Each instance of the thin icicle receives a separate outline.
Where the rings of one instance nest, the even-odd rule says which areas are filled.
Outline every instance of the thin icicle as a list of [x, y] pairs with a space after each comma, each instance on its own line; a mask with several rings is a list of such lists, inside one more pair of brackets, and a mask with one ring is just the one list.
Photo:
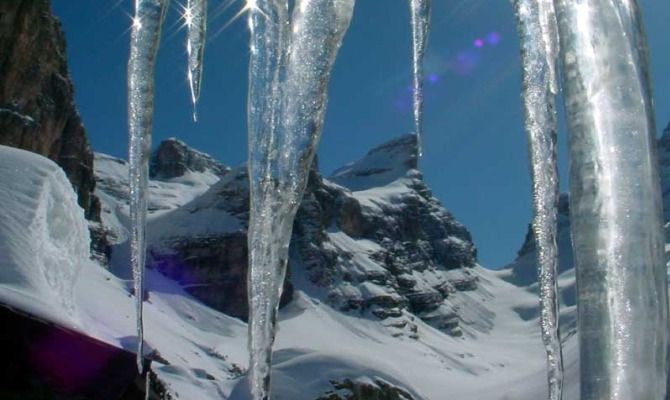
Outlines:
[[322, 128], [327, 98], [327, 88], [333, 63], [352, 15], [355, 0], [298, 0], [295, 5], [290, 33], [286, 19], [286, 1], [257, 1], [251, 15], [252, 42], [249, 107], [249, 169], [251, 192], [251, 211], [249, 231], [249, 249], [250, 273], [249, 278], [250, 380], [252, 395], [255, 400], [269, 399], [271, 362], [277, 312], [287, 265], [288, 249], [294, 219], [307, 182], [307, 177]]
[[430, 28], [431, 0], [409, 0], [411, 18], [412, 36], [413, 55], [412, 59], [413, 79], [413, 111], [415, 130], [417, 137], [417, 142], [418, 156], [422, 155], [423, 115], [423, 89], [424, 69], [423, 64], [425, 51], [429, 34]]
[[569, 134], [570, 169], [570, 213], [577, 282], [578, 327], [580, 346], [580, 380], [581, 400], [656, 400], [665, 398], [666, 388], [668, 329], [668, 300], [659, 176], [655, 148], [655, 126], [650, 84], [647, 46], [637, 3], [632, 0], [556, 0], [564, 92]]
[[137, 365], [141, 374], [143, 369], [143, 306], [145, 251], [145, 231], [147, 202], [148, 162], [150, 153], [153, 112], [154, 84], [154, 73], [155, 61], [159, 45], [161, 28], [167, 8], [168, 0], [136, 0], [131, 36], [128, 70], [128, 89], [130, 188], [131, 250], [131, 262], [134, 280], [134, 286], [136, 301], [137, 335], [138, 344], [137, 355]]
[[202, 79], [204, 54], [207, 28], [207, 0], [188, 0], [187, 7], [184, 14], [188, 31], [187, 36], [188, 72], [188, 77], [190, 88], [193, 107], [193, 119], [197, 122], [197, 104], [199, 99]]
[[558, 259], [557, 242], [557, 208], [559, 195], [557, 166], [555, 97], [557, 86], [555, 79], [555, 70], [557, 42], [556, 37], [556, 23], [551, 0], [515, 0], [515, 5], [520, 39], [522, 66], [522, 93], [525, 119], [524, 124], [528, 139], [534, 215], [533, 222], [533, 230], [537, 247], [540, 305], [540, 319], [542, 338], [547, 354], [548, 382], [548, 399], [557, 400], [562, 399], [563, 373], [563, 362], [559, 331], [557, 270]]

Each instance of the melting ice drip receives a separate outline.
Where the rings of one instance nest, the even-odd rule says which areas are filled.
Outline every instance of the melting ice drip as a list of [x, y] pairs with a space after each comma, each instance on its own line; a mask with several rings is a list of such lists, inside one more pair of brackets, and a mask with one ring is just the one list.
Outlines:
[[[558, 36], [570, 140], [570, 176], [572, 235], [577, 270], [582, 400], [661, 399], [665, 391], [667, 362], [668, 306], [658, 174], [653, 155], [655, 127], [648, 71], [647, 46], [635, 0], [513, 0], [517, 10], [523, 62], [523, 100], [530, 151], [534, 213], [533, 228], [538, 246], [542, 336], [548, 355], [550, 400], [561, 399], [562, 361], [558, 330], [556, 270], [556, 208], [557, 200], [555, 96], [558, 91], [556, 64]], [[278, 304], [285, 274], [292, 224], [306, 184], [307, 175], [321, 131], [327, 99], [327, 87], [332, 66], [351, 18], [355, 0], [296, 0], [290, 20], [288, 0], [247, 0], [251, 41], [249, 109], [249, 171], [251, 191], [251, 214], [249, 227], [250, 381], [254, 399], [269, 399], [271, 360]], [[129, 107], [131, 207], [131, 260], [135, 279], [138, 325], [138, 368], [142, 369], [143, 340], [142, 305], [148, 163], [151, 140], [155, 59], [168, 0], [135, 0], [129, 67]], [[199, 96], [206, 31], [206, 0], [189, 0], [184, 17], [188, 27], [189, 80], [194, 110]], [[422, 129], [422, 60], [429, 28], [430, 0], [409, 0], [412, 19], [415, 129], [420, 137]]]

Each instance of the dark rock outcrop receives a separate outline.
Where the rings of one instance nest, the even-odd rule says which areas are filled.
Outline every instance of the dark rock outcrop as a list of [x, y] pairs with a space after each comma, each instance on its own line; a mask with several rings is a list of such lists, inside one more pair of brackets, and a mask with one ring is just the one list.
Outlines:
[[12, 0], [0, 2], [0, 144], [16, 147], [38, 153], [55, 161], [63, 168], [77, 193], [80, 206], [85, 209], [87, 220], [99, 221], [100, 203], [92, 194], [95, 186], [93, 170], [93, 156], [81, 120], [74, 103], [74, 89], [68, 73], [65, 50], [65, 40], [59, 21], [51, 15], [49, 0]]
[[[306, 283], [324, 294], [323, 300], [339, 310], [361, 314], [384, 321], [394, 335], [417, 336], [415, 316], [456, 337], [461, 334], [458, 304], [450, 299], [459, 293], [477, 289], [477, 277], [469, 270], [476, 265], [476, 250], [469, 233], [432, 195], [416, 166], [416, 136], [405, 135], [370, 151], [364, 158], [337, 171], [333, 178], [324, 178], [319, 174], [316, 161], [311, 169], [307, 187], [295, 220], [290, 249], [289, 272], [282, 304], [289, 302], [296, 281], [304, 291]], [[249, 191], [246, 165], [229, 171], [205, 193], [187, 204], [159, 217], [149, 224], [149, 231], [160, 230], [160, 237], [150, 243], [150, 266], [181, 283], [188, 292], [205, 303], [230, 315], [245, 319], [247, 315], [247, 248], [246, 233], [249, 214]], [[153, 165], [161, 165], [160, 173], [197, 170], [186, 162], [190, 154], [202, 154], [180, 143], [173, 142], [160, 148], [180, 148], [178, 157], [165, 157]], [[100, 177], [99, 189], [118, 199], [124, 184], [109, 177]], [[185, 231], [163, 232], [174, 226], [188, 227]]]
[[221, 177], [230, 170], [207, 154], [198, 151], [188, 146], [183, 142], [175, 138], [171, 138], [161, 142], [152, 155], [150, 162], [150, 178], [155, 179], [169, 179], [183, 176], [187, 171], [200, 172], [209, 171]]
[[315, 400], [414, 400], [414, 397], [406, 391], [382, 380], [369, 381], [367, 380], [359, 381], [347, 379], [340, 382], [331, 380], [334, 390], [320, 397]]

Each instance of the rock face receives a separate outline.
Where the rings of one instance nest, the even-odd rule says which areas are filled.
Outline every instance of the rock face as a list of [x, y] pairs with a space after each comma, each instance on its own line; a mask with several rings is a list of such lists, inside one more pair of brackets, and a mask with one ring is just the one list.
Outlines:
[[203, 172], [210, 171], [220, 177], [230, 170], [218, 162], [207, 154], [200, 152], [189, 147], [183, 142], [175, 138], [171, 138], [161, 142], [153, 154], [150, 163], [150, 178], [163, 180], [180, 177], [189, 171], [198, 172]]
[[[295, 221], [290, 250], [289, 272], [282, 304], [290, 301], [293, 287], [320, 294], [315, 296], [340, 310], [384, 321], [394, 335], [416, 336], [415, 317], [421, 318], [437, 328], [456, 336], [462, 334], [457, 293], [475, 290], [478, 282], [469, 269], [476, 265], [476, 250], [468, 232], [432, 195], [416, 166], [416, 136], [406, 135], [373, 149], [362, 159], [339, 170], [330, 178], [323, 178], [314, 163], [306, 191]], [[247, 230], [249, 194], [247, 170], [244, 165], [231, 170], [204, 192], [181, 204], [170, 204], [171, 195], [165, 190], [165, 185], [179, 182], [184, 176], [173, 176], [182, 169], [190, 179], [228, 169], [179, 142], [160, 144], [159, 149], [171, 149], [154, 153], [155, 176], [172, 176], [166, 180], [152, 180], [152, 205], [149, 218], [150, 266], [182, 284], [192, 295], [209, 305], [230, 315], [247, 319]], [[103, 221], [107, 220], [112, 210], [125, 209], [127, 186], [124, 162], [119, 160], [105, 167], [104, 156], [97, 157], [98, 192], [103, 200]], [[126, 217], [122, 216], [108, 226], [122, 225]], [[185, 162], [197, 158], [206, 162]]]
[[[528, 286], [538, 282], [536, 243], [530, 224], [523, 244], [517, 254], [516, 260], [509, 267], [511, 274], [505, 278], [515, 284], [521, 286]], [[574, 265], [571, 247], [569, 208], [569, 197], [567, 193], [562, 193], [559, 198], [558, 213], [558, 232], [557, 239], [559, 250], [559, 257], [558, 270], [559, 274], [563, 273], [572, 269]]]
[[320, 397], [316, 400], [414, 400], [414, 398], [406, 391], [381, 380], [371, 381], [354, 381], [347, 379], [341, 382], [331, 382], [335, 390]]
[[60, 24], [50, 13], [50, 4], [48, 0], [13, 0], [0, 2], [0, 144], [16, 147], [35, 152], [54, 160], [63, 168], [78, 194], [79, 203], [84, 209], [89, 220], [99, 220], [99, 202], [92, 194], [95, 184], [93, 172], [93, 156], [80, 118], [74, 104], [73, 89], [67, 67], [64, 36]]
[[296, 220], [292, 242], [293, 262], [301, 265], [308, 280], [316, 285], [327, 289], [327, 301], [340, 310], [368, 314], [385, 321], [395, 335], [416, 335], [413, 317], [417, 316], [437, 328], [456, 336], [461, 334], [457, 309], [448, 299], [453, 293], [477, 289], [476, 279], [467, 270], [476, 265], [476, 250], [469, 233], [432, 195], [416, 166], [416, 135], [406, 135], [373, 149], [363, 158], [336, 171], [330, 179], [322, 179], [314, 170]]

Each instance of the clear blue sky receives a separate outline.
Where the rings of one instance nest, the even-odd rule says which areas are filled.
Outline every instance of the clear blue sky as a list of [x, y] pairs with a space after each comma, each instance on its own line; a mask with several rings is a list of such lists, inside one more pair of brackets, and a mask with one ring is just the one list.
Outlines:
[[[424, 155], [419, 164], [431, 188], [444, 205], [472, 232], [483, 266], [496, 267], [512, 261], [523, 240], [531, 214], [525, 134], [522, 128], [517, 36], [511, 3], [507, 0], [433, 0], [433, 27], [426, 59], [426, 116]], [[326, 175], [343, 164], [356, 159], [373, 146], [411, 130], [410, 83], [410, 39], [407, 0], [358, 0], [353, 21], [333, 72], [328, 110], [319, 152], [321, 168]], [[216, 12], [232, 0], [210, 0], [210, 35], [201, 100], [199, 124], [192, 123], [185, 67], [184, 33], [178, 20], [179, 0], [172, 1], [158, 62], [154, 143], [173, 135], [233, 166], [246, 159], [246, 107], [248, 35], [244, 16], [222, 29], [242, 6], [242, 0], [236, 0], [222, 13]], [[132, 0], [52, 0], [54, 12], [62, 21], [67, 37], [70, 69], [75, 83], [77, 103], [94, 150], [126, 158], [126, 65]], [[652, 52], [652, 68], [659, 132], [670, 120], [670, 41], [667, 28], [670, 20], [670, 4], [665, 0], [640, 0]], [[562, 188], [566, 187], [565, 133], [560, 129]]]

